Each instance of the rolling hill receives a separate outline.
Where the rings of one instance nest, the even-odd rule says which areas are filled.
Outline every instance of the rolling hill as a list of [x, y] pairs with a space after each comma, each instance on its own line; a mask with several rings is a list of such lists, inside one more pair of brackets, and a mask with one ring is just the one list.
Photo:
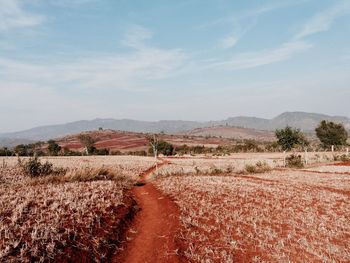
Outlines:
[[316, 113], [294, 112], [285, 112], [271, 119], [265, 119], [261, 118], [240, 116], [241, 117], [232, 117], [224, 120], [203, 122], [174, 120], [165, 120], [153, 122], [132, 120], [128, 119], [100, 119], [76, 121], [71, 123], [37, 127], [27, 130], [9, 133], [4, 133], [0, 134], [0, 142], [31, 140], [29, 141], [46, 140], [61, 137], [85, 131], [97, 130], [100, 127], [104, 129], [109, 129], [133, 132], [156, 132], [154, 133], [164, 132], [168, 134], [173, 134], [190, 131], [195, 129], [222, 126], [246, 128], [258, 130], [273, 131], [278, 128], [282, 128], [288, 125], [298, 128], [306, 132], [312, 132], [321, 120], [329, 120], [343, 123], [348, 130], [350, 130], [350, 118], [339, 116], [330, 116]]
[[191, 136], [217, 137], [235, 139], [252, 139], [262, 141], [271, 141], [275, 140], [274, 132], [270, 131], [245, 128], [234, 127], [228, 126], [213, 126], [215, 127], [198, 128], [188, 131], [180, 133], [179, 134]]

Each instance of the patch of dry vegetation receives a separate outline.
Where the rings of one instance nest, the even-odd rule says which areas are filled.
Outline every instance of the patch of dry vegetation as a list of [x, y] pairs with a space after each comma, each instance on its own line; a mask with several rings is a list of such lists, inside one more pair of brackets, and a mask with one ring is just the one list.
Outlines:
[[[111, 165], [111, 161], [103, 162], [97, 162], [93, 158], [80, 160], [74, 159], [74, 165], [68, 162], [66, 174], [40, 176], [33, 178], [25, 175], [21, 168], [10, 162], [0, 169], [0, 262], [20, 262], [24, 261], [39, 262], [60, 260], [64, 262], [88, 261], [95, 262], [100, 262], [108, 259], [118, 246], [128, 219], [132, 217], [135, 202], [127, 192], [138, 175], [138, 171], [145, 170], [154, 163], [147, 160], [134, 161], [134, 166], [130, 165], [132, 160], [125, 162], [115, 162]], [[65, 167], [63, 162], [59, 159], [60, 167]], [[87, 159], [89, 164], [85, 165]]]
[[[230, 156], [222, 156], [218, 157], [208, 156], [197, 156], [193, 157], [189, 156], [177, 157], [168, 158], [171, 160], [171, 164], [163, 167], [159, 169], [159, 173], [164, 175], [179, 174], [202, 174], [237, 173], [249, 173], [264, 172], [277, 167], [284, 167], [284, 157], [283, 153], [237, 153]], [[333, 153], [311, 153], [311, 152], [307, 154], [308, 164], [314, 164], [328, 162], [333, 159]], [[305, 153], [297, 153], [303, 157], [304, 157]]]
[[180, 207], [182, 230], [178, 238], [184, 245], [184, 255], [189, 261], [198, 262], [336, 262], [348, 262], [350, 257], [350, 200], [348, 191], [338, 191], [341, 184], [346, 184], [346, 190], [350, 187], [349, 178], [344, 175], [325, 175], [282, 172], [274, 172], [270, 173], [250, 175], [214, 176], [187, 175], [169, 176], [157, 181], [156, 186], [174, 199]]

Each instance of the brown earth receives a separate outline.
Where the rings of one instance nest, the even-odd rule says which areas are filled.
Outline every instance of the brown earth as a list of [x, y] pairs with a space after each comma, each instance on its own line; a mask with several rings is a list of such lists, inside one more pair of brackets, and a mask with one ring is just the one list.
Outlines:
[[345, 162], [333, 164], [336, 166], [350, 166], [350, 161]]
[[[148, 151], [149, 147], [149, 143], [147, 137], [148, 134], [131, 132], [108, 130], [101, 131], [97, 131], [83, 132], [94, 138], [96, 142], [94, 146], [98, 149], [108, 149], [112, 151], [130, 152], [131, 151]], [[231, 143], [230, 140], [221, 138], [207, 138], [199, 136], [191, 136], [158, 134], [158, 138], [166, 141], [176, 146], [181, 146], [185, 144], [188, 146], [195, 146], [216, 147], [220, 145], [225, 145]], [[78, 139], [79, 133], [65, 137], [56, 139], [56, 142], [63, 148], [76, 151], [83, 151], [84, 148]], [[47, 144], [43, 147], [46, 148]]]
[[[110, 209], [114, 210], [114, 218], [110, 218], [102, 217], [100, 222], [103, 222], [103, 226], [96, 229], [93, 233], [95, 237], [99, 236], [103, 236], [108, 242], [108, 246], [107, 244], [101, 245], [99, 252], [109, 258], [113, 256], [114, 249], [110, 248], [121, 246], [121, 242], [124, 238], [125, 233], [128, 227], [128, 223], [132, 220], [136, 213], [136, 202], [129, 194], [125, 194], [123, 204], [115, 208]], [[62, 253], [55, 262], [65, 263], [74, 262], [93, 262], [94, 258], [92, 254], [90, 249], [86, 250], [79, 249], [73, 245], [69, 245], [63, 249]], [[78, 242], [88, 247], [92, 240], [85, 239], [81, 240]], [[69, 244], [69, 238], [67, 243]]]
[[[126, 262], [130, 263], [145, 262], [167, 262], [171, 263], [180, 262], [179, 253], [176, 242], [176, 236], [179, 226], [179, 213], [178, 208], [175, 203], [154, 187], [152, 183], [147, 183], [148, 176], [155, 171], [155, 166], [144, 172], [140, 177], [139, 183], [141, 186], [133, 188], [132, 192], [136, 198], [140, 211], [136, 216], [127, 235], [127, 239], [131, 240], [125, 244], [124, 249], [111, 262]], [[159, 167], [168, 164], [166, 160], [157, 166]]]
[[253, 139], [261, 141], [274, 141], [276, 138], [274, 132], [270, 131], [259, 130], [253, 129], [236, 127], [224, 126], [217, 126], [213, 127], [199, 128], [178, 134], [193, 136], [212, 136], [225, 138], [246, 139]]
[[[193, 130], [175, 135], [161, 134], [156, 135], [161, 139], [164, 140], [176, 146], [181, 146], [185, 144], [188, 146], [197, 146], [214, 147], [228, 145], [232, 145], [232, 138], [237, 139], [253, 139], [261, 141], [275, 141], [274, 133], [267, 131], [263, 131], [251, 129], [220, 126]], [[111, 130], [103, 130], [99, 131], [95, 131], [83, 132], [89, 135], [96, 140], [95, 147], [98, 149], [108, 149], [112, 151], [130, 152], [131, 151], [148, 151], [149, 145], [146, 133], [141, 133], [121, 131]], [[78, 133], [61, 138], [57, 138], [56, 140], [59, 145], [70, 150], [79, 151], [83, 151], [83, 147], [78, 138]]]

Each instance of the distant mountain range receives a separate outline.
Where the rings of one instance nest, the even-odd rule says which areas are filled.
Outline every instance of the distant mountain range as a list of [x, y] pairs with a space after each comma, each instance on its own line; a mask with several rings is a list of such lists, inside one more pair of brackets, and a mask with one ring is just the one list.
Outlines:
[[204, 122], [173, 120], [163, 120], [155, 122], [141, 121], [126, 119], [104, 119], [84, 120], [63, 124], [37, 127], [27, 130], [9, 133], [4, 133], [0, 134], [0, 145], [9, 145], [9, 142], [25, 142], [51, 139], [60, 137], [85, 131], [95, 130], [99, 128], [135, 132], [163, 132], [171, 134], [179, 133], [199, 128], [211, 127], [220, 125], [270, 131], [274, 131], [276, 129], [285, 127], [287, 125], [298, 128], [306, 132], [312, 132], [321, 120], [328, 120], [343, 123], [348, 131], [350, 128], [350, 118], [339, 116], [330, 116], [321, 114], [300, 112], [285, 112], [272, 119], [267, 119], [241, 116], [237, 117], [232, 117], [225, 120]]

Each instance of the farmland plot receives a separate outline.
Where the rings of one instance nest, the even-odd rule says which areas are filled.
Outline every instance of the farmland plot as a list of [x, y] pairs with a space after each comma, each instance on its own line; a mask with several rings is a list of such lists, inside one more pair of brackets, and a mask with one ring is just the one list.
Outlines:
[[[74, 158], [61, 158], [48, 158], [58, 167], [70, 168], [66, 175], [32, 179], [24, 175], [22, 169], [15, 166], [16, 158], [6, 159], [6, 163], [0, 170], [0, 262], [19, 261], [44, 261], [60, 259], [64, 262], [84, 261], [97, 262], [108, 259], [117, 249], [121, 240], [122, 231], [126, 226], [126, 221], [132, 218], [135, 202], [128, 191], [141, 170], [145, 170], [153, 164], [153, 159], [143, 158], [98, 158], [94, 157]], [[101, 176], [96, 173], [103, 171]]]
[[198, 262], [324, 262], [348, 262], [350, 258], [350, 175], [330, 174], [321, 174], [291, 171], [273, 171], [269, 173], [256, 175], [238, 175], [233, 174], [225, 176], [189, 175], [168, 176], [156, 182], [157, 187], [173, 198], [180, 208], [182, 229], [178, 237], [179, 241], [184, 242], [184, 255], [189, 261]]
[[[159, 171], [159, 173], [164, 175], [177, 173], [181, 174], [202, 173], [209, 173], [213, 174], [223, 172], [239, 172], [245, 169], [246, 165], [255, 165], [258, 163], [263, 163], [272, 168], [284, 166], [284, 157], [283, 153], [237, 153], [226, 156], [195, 156], [173, 157], [170, 158], [171, 164], [163, 167]], [[307, 159], [309, 164], [315, 164], [327, 162], [333, 159], [333, 154], [329, 153], [307, 153]], [[304, 158], [306, 153], [297, 153]]]

